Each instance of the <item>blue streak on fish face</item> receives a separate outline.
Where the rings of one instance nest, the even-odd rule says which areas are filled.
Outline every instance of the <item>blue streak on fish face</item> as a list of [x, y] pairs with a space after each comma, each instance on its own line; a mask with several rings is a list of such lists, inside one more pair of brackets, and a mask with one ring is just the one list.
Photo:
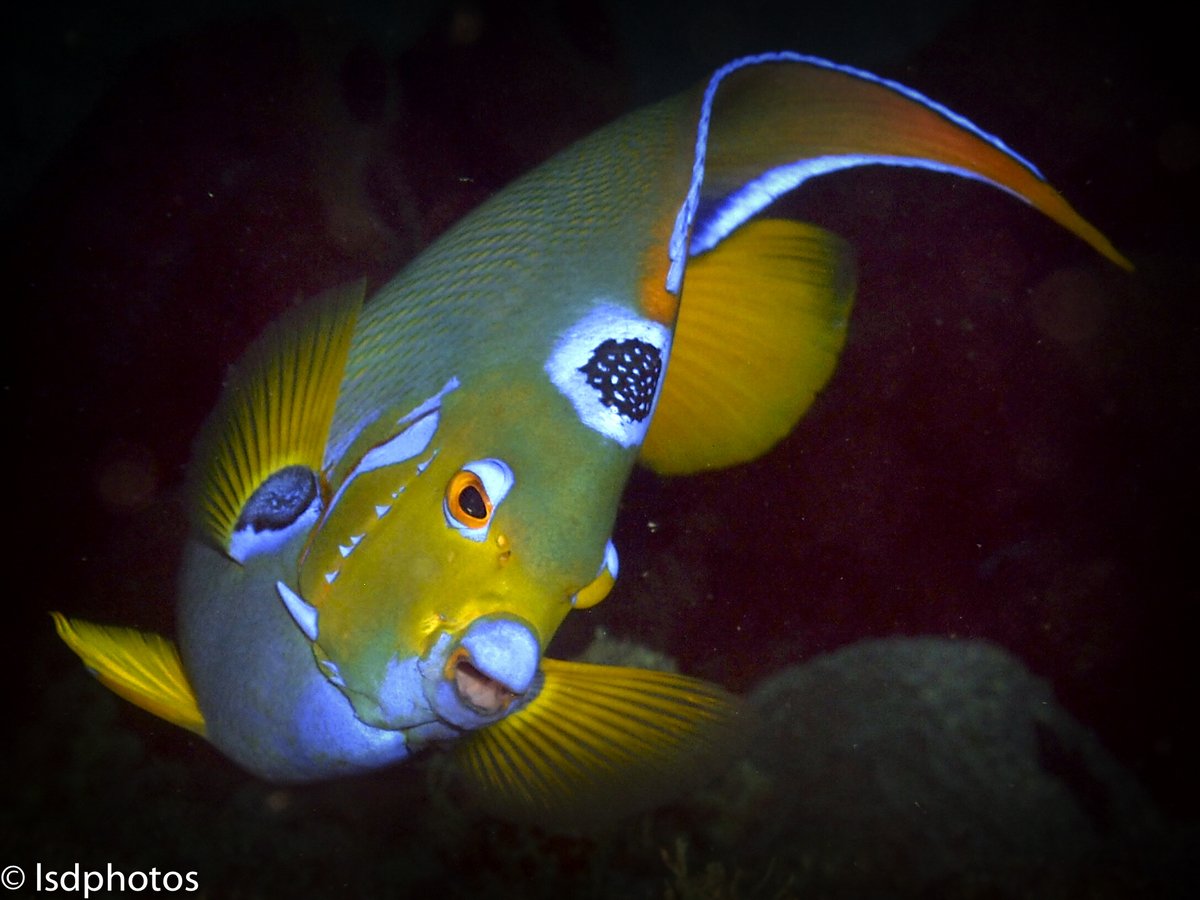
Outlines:
[[[323, 760], [343, 760], [347, 771], [366, 770], [404, 759], [410, 751], [405, 731], [371, 727], [359, 719], [340, 692], [327, 680], [311, 678], [306, 681], [306, 689], [299, 699], [295, 729], [298, 738], [296, 746], [320, 749], [320, 755]], [[312, 777], [324, 777], [326, 763], [322, 761], [311, 773]]]
[[280, 600], [275, 584], [282, 572], [275, 556], [257, 556], [240, 567], [206, 544], [192, 541], [186, 549], [181, 589], [187, 600], [179, 606], [180, 651], [205, 722], [209, 739], [245, 768], [265, 778], [286, 782], [303, 781], [369, 769], [406, 758], [412, 750], [403, 731], [375, 728], [361, 720], [333, 679], [337, 678], [336, 669], [323, 669], [314, 655], [313, 647]]

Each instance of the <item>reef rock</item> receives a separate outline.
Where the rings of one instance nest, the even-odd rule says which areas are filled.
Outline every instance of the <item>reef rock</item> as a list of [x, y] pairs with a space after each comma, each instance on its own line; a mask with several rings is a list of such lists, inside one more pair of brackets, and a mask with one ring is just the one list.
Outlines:
[[799, 897], [1067, 897], [1160, 896], [1170, 882], [1165, 824], [1141, 787], [1101, 746], [1095, 736], [1059, 706], [1049, 685], [1000, 648], [980, 640], [896, 639], [865, 641], [782, 671], [762, 683], [750, 697], [762, 724], [747, 761], [705, 802], [712, 816], [706, 840], [719, 855], [723, 850], [742, 872], [788, 873]]

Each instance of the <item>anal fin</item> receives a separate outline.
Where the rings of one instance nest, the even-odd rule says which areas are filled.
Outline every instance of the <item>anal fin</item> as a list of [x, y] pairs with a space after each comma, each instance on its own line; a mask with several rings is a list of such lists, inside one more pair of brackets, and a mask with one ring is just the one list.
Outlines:
[[58, 635], [106, 687], [125, 699], [167, 721], [202, 736], [206, 733], [205, 723], [173, 642], [159, 635], [123, 627], [104, 626], [66, 617], [57, 612], [51, 612]]

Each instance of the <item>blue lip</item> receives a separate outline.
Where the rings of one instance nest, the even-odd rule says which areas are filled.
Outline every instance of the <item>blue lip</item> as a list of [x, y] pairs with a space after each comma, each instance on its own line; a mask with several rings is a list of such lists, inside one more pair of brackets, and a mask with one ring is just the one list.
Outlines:
[[540, 655], [539, 644], [530, 626], [515, 618], [496, 616], [485, 616], [473, 622], [459, 643], [470, 655], [470, 665], [485, 677], [501, 684], [514, 694], [520, 694], [527, 690], [537, 672]]
[[419, 666], [426, 685], [426, 695], [435, 716], [455, 728], [471, 730], [495, 722], [513, 710], [515, 701], [529, 689], [537, 675], [540, 659], [540, 645], [531, 626], [514, 616], [490, 615], [474, 620], [459, 640], [453, 642], [446, 634]]

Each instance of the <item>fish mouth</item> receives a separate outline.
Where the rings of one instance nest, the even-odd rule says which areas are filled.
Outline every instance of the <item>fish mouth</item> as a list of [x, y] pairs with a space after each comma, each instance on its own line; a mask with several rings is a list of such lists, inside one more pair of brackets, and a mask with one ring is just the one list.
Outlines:
[[452, 678], [458, 697], [465, 706], [482, 715], [494, 715], [505, 710], [520, 693], [497, 679], [484, 673], [472, 663], [467, 652], [460, 649], [451, 660]]
[[450, 706], [456, 706], [472, 720], [482, 724], [509, 712], [515, 700], [529, 689], [537, 673], [540, 660], [540, 644], [532, 627], [522, 620], [506, 615], [492, 614], [479, 617], [470, 624], [447, 657], [441, 673], [444, 692], [448, 690], [453, 699]]

